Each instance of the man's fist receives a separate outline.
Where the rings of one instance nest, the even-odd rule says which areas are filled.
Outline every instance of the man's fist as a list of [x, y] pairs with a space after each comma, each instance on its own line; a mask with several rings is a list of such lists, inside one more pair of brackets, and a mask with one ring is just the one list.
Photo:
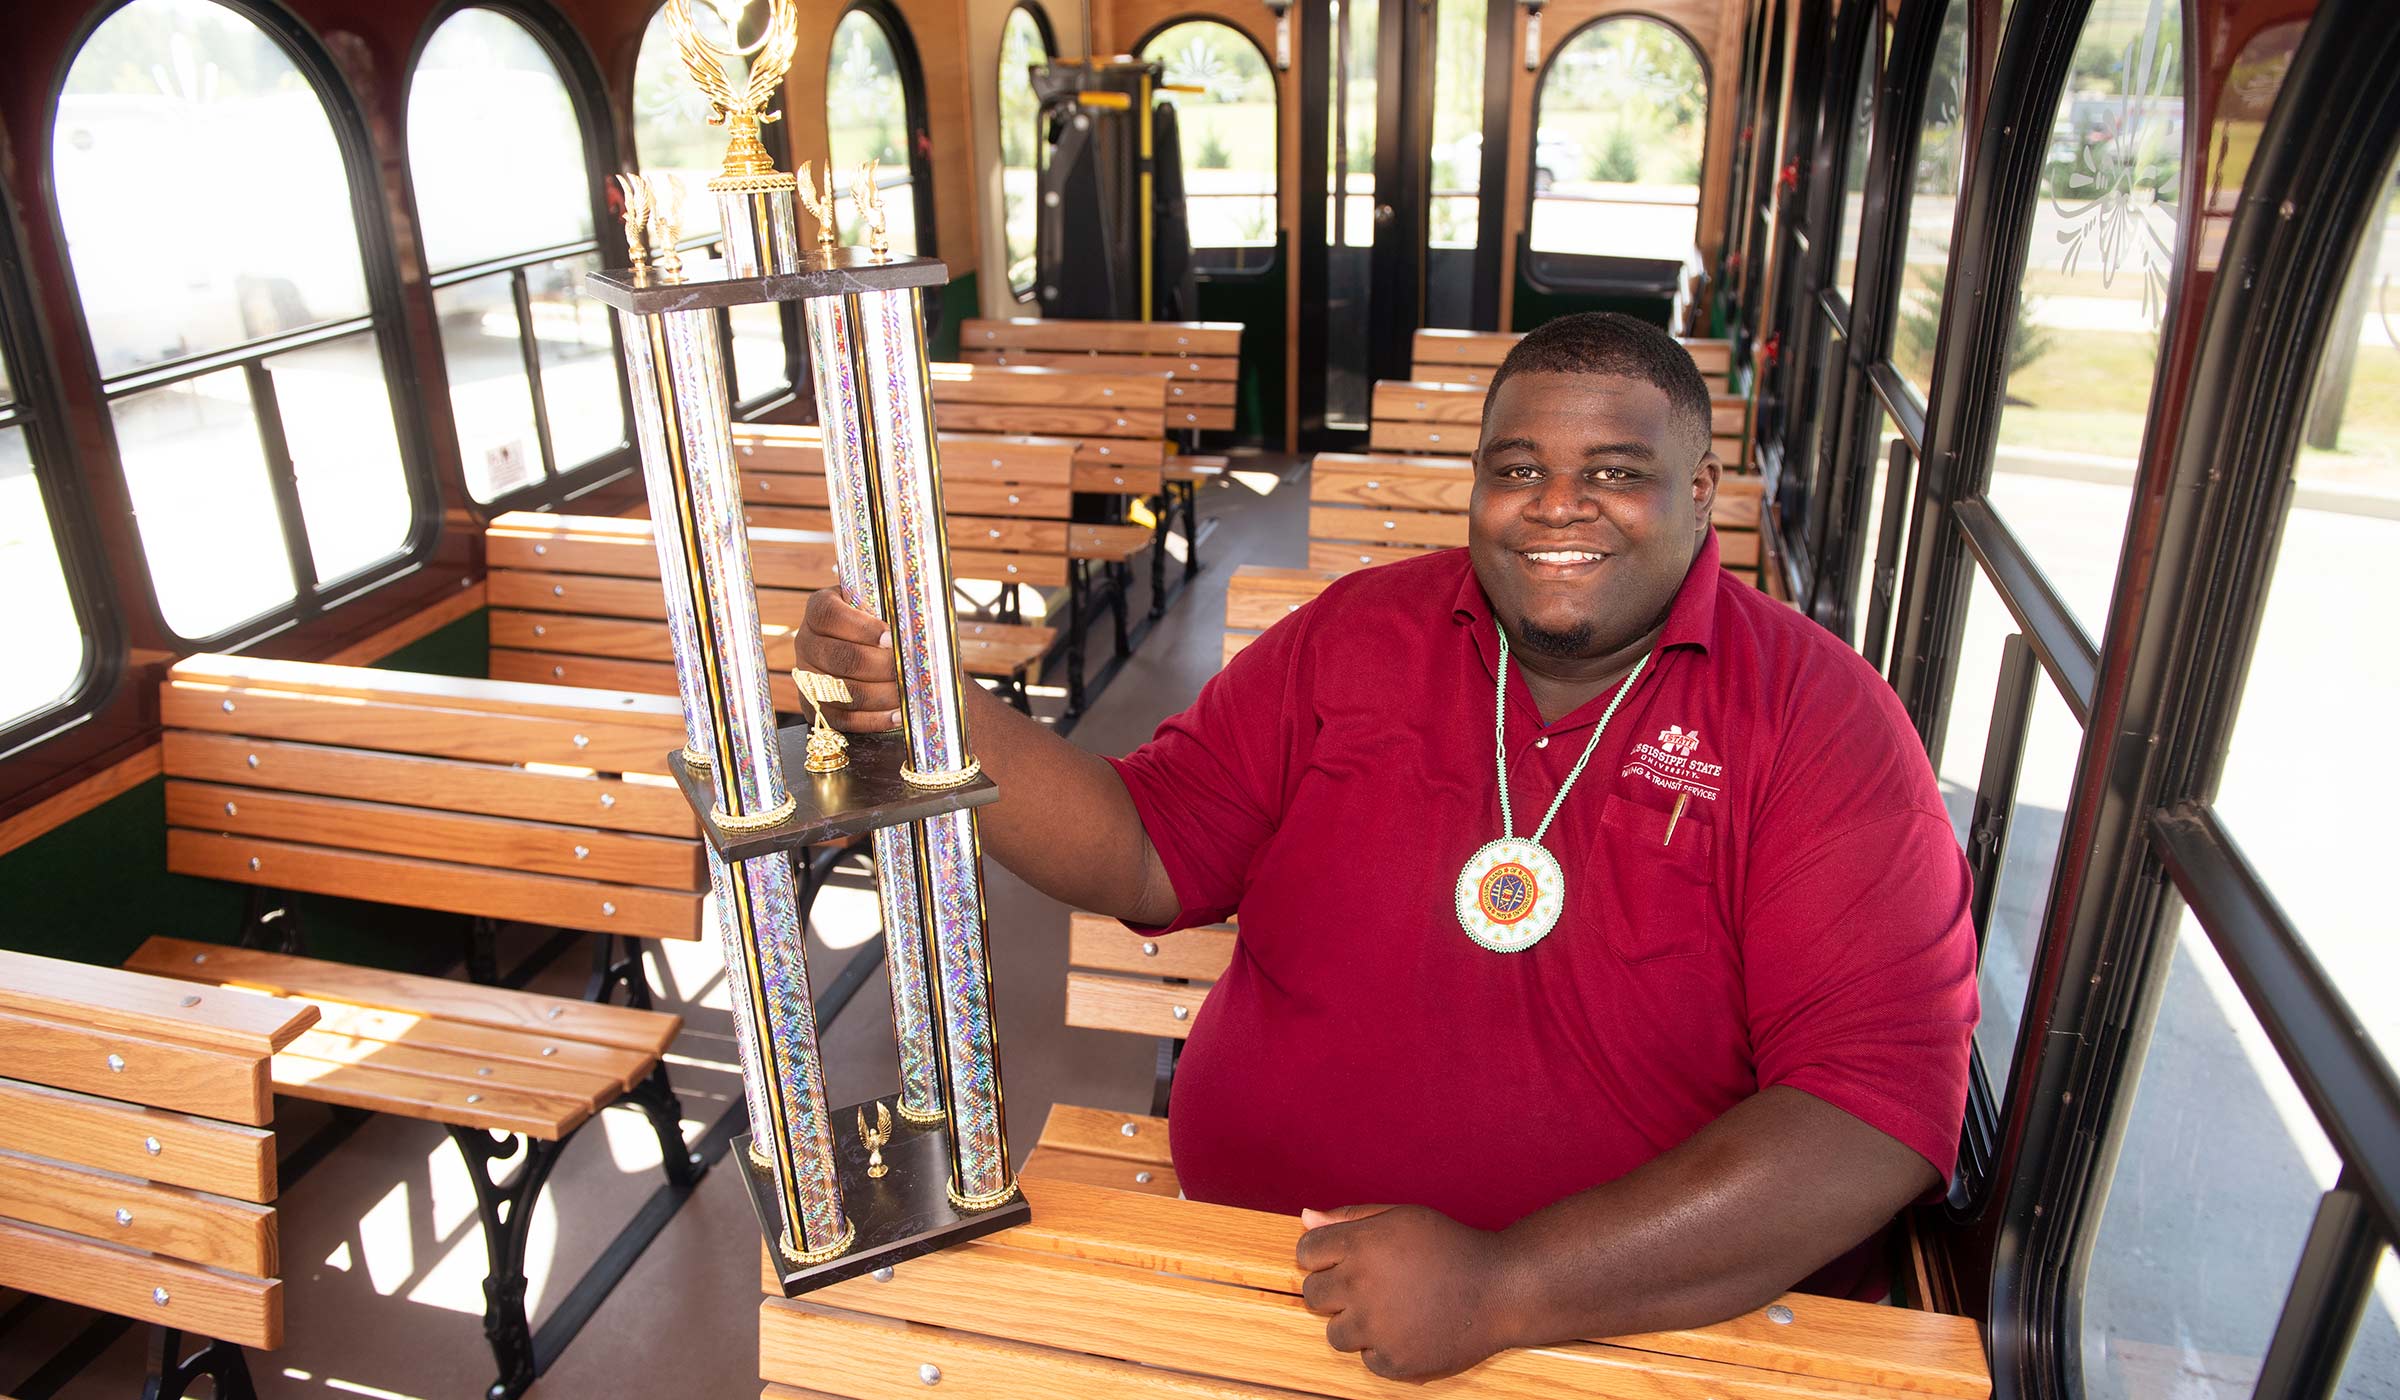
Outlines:
[[1327, 1340], [1336, 1350], [1358, 1352], [1370, 1372], [1392, 1379], [1430, 1379], [1464, 1370], [1511, 1344], [1504, 1284], [1508, 1262], [1502, 1236], [1465, 1226], [1434, 1210], [1417, 1206], [1355, 1206], [1327, 1212], [1305, 1211], [1301, 1219], [1308, 1228], [1297, 1245], [1296, 1262], [1307, 1274], [1302, 1295], [1310, 1311], [1328, 1317]]
[[825, 715], [836, 728], [852, 732], [881, 732], [900, 724], [896, 661], [889, 632], [881, 621], [847, 603], [834, 588], [820, 588], [810, 596], [796, 640], [798, 666], [845, 681], [852, 697], [850, 705], [826, 704]]

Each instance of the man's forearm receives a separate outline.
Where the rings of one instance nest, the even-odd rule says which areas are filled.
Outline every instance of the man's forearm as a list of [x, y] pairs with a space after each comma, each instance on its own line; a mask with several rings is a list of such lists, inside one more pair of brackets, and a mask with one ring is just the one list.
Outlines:
[[1866, 1237], [1934, 1183], [1933, 1169], [1913, 1150], [1839, 1109], [1798, 1090], [1776, 1086], [1737, 1106], [1679, 1146], [1626, 1176], [1549, 1206], [1503, 1231], [1507, 1276], [1498, 1308], [1506, 1316], [1509, 1346], [1704, 1326], [1761, 1306]]
[[1176, 900], [1122, 780], [1104, 759], [1079, 748], [977, 685], [968, 685], [966, 710], [971, 749], [1000, 791], [998, 801], [977, 810], [983, 849], [1036, 889], [1074, 907], [1145, 923], [1163, 923], [1176, 911]]

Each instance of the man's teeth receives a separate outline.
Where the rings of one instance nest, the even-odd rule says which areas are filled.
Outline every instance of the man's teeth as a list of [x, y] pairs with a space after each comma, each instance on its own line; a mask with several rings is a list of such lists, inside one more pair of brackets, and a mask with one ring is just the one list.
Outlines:
[[1584, 551], [1527, 551], [1524, 556], [1537, 562], [1558, 564], [1584, 562], [1597, 562], [1606, 557], [1602, 554]]

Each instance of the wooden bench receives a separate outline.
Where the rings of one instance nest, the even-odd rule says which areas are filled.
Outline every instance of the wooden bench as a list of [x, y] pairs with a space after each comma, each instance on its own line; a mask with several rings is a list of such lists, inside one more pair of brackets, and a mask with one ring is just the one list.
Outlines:
[[[1376, 382], [1372, 392], [1369, 446], [1377, 452], [1469, 456], [1477, 446], [1487, 389], [1460, 383], [1413, 380]], [[1747, 400], [1722, 393], [1712, 397], [1712, 445], [1729, 470], [1739, 470], [1744, 461]]]
[[[1483, 387], [1523, 333], [1469, 331], [1427, 328], [1418, 330], [1413, 337], [1411, 378], [1420, 381], [1445, 382]], [[1713, 380], [1711, 392], [1726, 389], [1731, 367], [1731, 341], [1723, 339], [1678, 338], [1705, 379]]]
[[1991, 1388], [1978, 1328], [1968, 1319], [1795, 1293], [1713, 1327], [1507, 1351], [1454, 1378], [1422, 1387], [1383, 1380], [1325, 1342], [1325, 1319], [1306, 1311], [1294, 1252], [1303, 1227], [1296, 1218], [1174, 1199], [1163, 1121], [1062, 1107], [1054, 1109], [1020, 1181], [1033, 1211], [1030, 1223], [790, 1301], [769, 1295], [760, 1312], [761, 1372], [768, 1400], [830, 1395], [865, 1400], [941, 1387], [976, 1394], [1176, 1400], [1324, 1397], [1370, 1400], [1420, 1393], [1525, 1397], [1604, 1394], [1675, 1400], [1773, 1396], [1788, 1400], [1986, 1400]]
[[[271, 1351], [282, 1343], [283, 1314], [276, 1210], [278, 1171], [268, 1074], [269, 1057], [313, 1032], [316, 1009], [269, 996], [195, 993], [178, 981], [0, 950], [0, 1289], [17, 1289], [151, 1324], [149, 1397], [182, 1397], [203, 1376], [226, 1398], [253, 1393], [243, 1346]], [[187, 1356], [186, 1335], [205, 1344]]]
[[1222, 977], [1234, 950], [1233, 924], [1185, 930], [1165, 938], [1144, 938], [1110, 917], [1078, 912], [1071, 914], [1065, 1022], [1074, 1027], [1115, 1031], [1158, 1038], [1158, 1058], [1152, 1112], [1165, 1114], [1176, 1060], [1211, 986]]
[[[962, 358], [970, 363], [1043, 367], [1096, 373], [1143, 372], [1158, 374], [1167, 380], [1166, 428], [1190, 447], [1198, 431], [1231, 431], [1235, 424], [1239, 382], [1239, 322], [1133, 322], [1032, 318], [966, 321], [961, 328]], [[1162, 614], [1166, 600], [1164, 544], [1179, 518], [1185, 541], [1184, 580], [1197, 573], [1197, 487], [1226, 469], [1226, 459], [1176, 451], [1162, 462], [1157, 516], [1159, 553], [1152, 558], [1153, 618]]]
[[[677, 694], [655, 547], [647, 520], [511, 512], [495, 518], [485, 532], [490, 606], [490, 672], [497, 679], [565, 686], [600, 687], [658, 696]], [[833, 540], [828, 534], [754, 526], [751, 533], [753, 571], [777, 708], [796, 714], [805, 708], [790, 673], [794, 640], [810, 591], [835, 584]], [[970, 674], [996, 680], [1013, 704], [1030, 711], [1028, 680], [1057, 641], [1058, 629], [1042, 625], [960, 619], [961, 662]]]
[[[515, 1396], [529, 1386], [549, 1358], [537, 1358], [525, 1306], [525, 1258], [539, 1196], [567, 1142], [603, 1109], [621, 1104], [642, 1111], [657, 1135], [669, 1189], [688, 1195], [705, 1165], [682, 1141], [681, 1109], [660, 1059], [682, 1025], [676, 1014], [526, 993], [493, 986], [373, 970], [268, 951], [153, 937], [125, 965], [152, 977], [267, 994], [308, 1005], [315, 1023], [275, 1046], [271, 1075], [273, 1093], [325, 1104], [347, 1113], [381, 1112], [443, 1125], [458, 1149], [473, 1180], [489, 1263], [484, 1324], [499, 1369], [491, 1400]], [[262, 1115], [268, 1081], [263, 1072], [256, 1087]]]

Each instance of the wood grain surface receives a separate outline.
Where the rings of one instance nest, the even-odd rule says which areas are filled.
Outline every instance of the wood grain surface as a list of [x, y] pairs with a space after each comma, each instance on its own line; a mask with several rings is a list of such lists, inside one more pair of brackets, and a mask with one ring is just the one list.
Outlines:
[[1277, 568], [1255, 565], [1242, 565], [1227, 584], [1226, 627], [1262, 630], [1316, 597], [1324, 588], [1340, 575], [1340, 571]]
[[[683, 742], [682, 719], [676, 712], [672, 727], [617, 722], [604, 713], [559, 717], [442, 708], [418, 701], [389, 701], [281, 690], [233, 689], [182, 680], [162, 687], [162, 721], [166, 727], [502, 763], [539, 763], [609, 772], [660, 773], [668, 752]], [[577, 691], [571, 693], [606, 693], [619, 697], [627, 708], [656, 709], [661, 697], [622, 692]]]
[[1312, 463], [1310, 501], [1322, 504], [1347, 504], [1463, 513], [1468, 509], [1475, 481], [1472, 463], [1460, 458], [1340, 453], [1319, 453]]
[[521, 921], [583, 931], [690, 940], [700, 937], [702, 894], [508, 871], [175, 827], [168, 832], [167, 868], [180, 874], [475, 916]]
[[304, 999], [319, 999], [635, 1051], [652, 1058], [664, 1052], [680, 1029], [682, 1019], [674, 1014], [601, 1004], [449, 979], [387, 971], [348, 964], [159, 936], [146, 940], [125, 965], [160, 975], [246, 987]]
[[[934, 420], [941, 431], [1018, 432], [1089, 438], [1161, 438], [1167, 426], [1161, 381], [1161, 402], [1154, 405], [1132, 405], [1093, 408], [1063, 407], [1046, 404], [994, 403], [942, 399], [937, 391]], [[1051, 371], [1022, 371], [1000, 370], [995, 373], [1055, 373]]]
[[169, 672], [170, 680], [236, 695], [248, 691], [340, 699], [585, 725], [606, 724], [617, 728], [681, 735], [681, 710], [646, 699], [424, 673], [282, 661], [246, 656], [200, 654], [178, 661]]
[[266, 1057], [303, 1032], [317, 1018], [307, 1006], [257, 995], [217, 996], [197, 994], [185, 983], [118, 969], [0, 949], [0, 1009], [83, 1023], [99, 1028], [210, 1046], [255, 1057]]
[[1308, 561], [1310, 569], [1323, 572], [1344, 573], [1367, 567], [1416, 557], [1428, 551], [1423, 547], [1399, 545], [1340, 543], [1311, 541], [1308, 552]]
[[1019, 347], [1024, 349], [1173, 355], [1178, 354], [1229, 356], [1237, 355], [1242, 325], [1232, 322], [1152, 321], [1145, 322], [1019, 317], [1015, 318], [971, 318], [961, 323], [960, 340], [962, 347]]
[[[182, 1329], [190, 1334], [271, 1351], [282, 1342], [281, 1281], [220, 1272], [40, 1227], [0, 1220], [0, 1284], [145, 1322]], [[158, 1290], [167, 1295], [164, 1304], [155, 1300]]]
[[1223, 975], [1233, 955], [1235, 935], [1230, 924], [1188, 929], [1162, 936], [1137, 934], [1113, 918], [1073, 911], [1069, 924], [1069, 965], [1090, 970], [1212, 982]]
[[[640, 579], [546, 571], [501, 570], [491, 575], [488, 585], [493, 609], [625, 617], [664, 621], [666, 614], [664, 592], [654, 575]], [[761, 619], [790, 623], [800, 616], [812, 589], [759, 588], [756, 592]]]
[[24, 1081], [0, 1079], [0, 1148], [259, 1203], [272, 1202], [277, 1192], [277, 1164], [273, 1133], [264, 1129], [127, 1103]]
[[1171, 444], [1162, 436], [1137, 439], [1102, 439], [1079, 441], [1073, 460], [1078, 467], [1128, 465], [1145, 468], [1162, 468], [1171, 455]]
[[0, 1150], [0, 1216], [211, 1267], [264, 1278], [279, 1273], [275, 1213], [272, 1207]]
[[944, 362], [931, 365], [930, 387], [935, 403], [993, 405], [1048, 408], [1097, 408], [1127, 411], [1159, 408], [1166, 402], [1166, 379], [1156, 372], [1113, 374], [1081, 369], [1071, 371], [1032, 366], [999, 366]]
[[1378, 418], [1370, 422], [1369, 446], [1378, 452], [1421, 453], [1448, 453], [1463, 457], [1473, 452], [1479, 440], [1479, 428], [1476, 423], [1432, 425]]
[[1066, 552], [1069, 559], [1115, 561], [1126, 560], [1154, 542], [1155, 532], [1151, 527], [1132, 524], [1109, 524], [1077, 522], [1069, 526]]
[[1067, 1151], [1148, 1165], [1166, 1164], [1170, 1159], [1166, 1118], [1108, 1111], [1061, 1103], [1053, 1105], [1039, 1136], [1040, 1143]]
[[593, 1108], [580, 1098], [539, 1094], [504, 1086], [475, 1086], [379, 1065], [371, 1060], [359, 1063], [319, 1060], [288, 1051], [275, 1057], [275, 1092], [305, 1099], [443, 1124], [453, 1124], [556, 1141], [590, 1118]]
[[679, 791], [664, 775], [625, 777], [567, 770], [539, 769], [172, 729], [163, 736], [168, 772], [174, 777], [271, 787], [286, 791], [384, 800], [420, 806], [438, 803], [491, 814], [690, 839], [698, 836], [697, 820]]
[[1146, 467], [1116, 464], [1079, 464], [1072, 468], [1071, 484], [1074, 492], [1107, 495], [1118, 494], [1150, 496], [1158, 493], [1165, 475], [1164, 469], [1156, 466]]
[[631, 1089], [649, 1070], [654, 1057], [644, 1051], [531, 1032], [519, 1031], [323, 999], [317, 1002], [323, 1014], [319, 1029], [329, 1034], [403, 1047], [439, 1050], [461, 1056], [500, 1061], [528, 1067], [556, 1067], [595, 1076], [616, 1084], [620, 1090]]
[[1066, 979], [1065, 1023], [1071, 1026], [1179, 1039], [1186, 1038], [1202, 1012], [1207, 988], [1203, 986], [1178, 986], [1070, 970]]
[[1203, 356], [1093, 352], [1058, 350], [969, 348], [961, 351], [960, 360], [970, 364], [1015, 365], [1116, 373], [1165, 373], [1172, 384], [1186, 381], [1231, 383], [1239, 379], [1239, 361], [1235, 356]]
[[1446, 548], [1464, 546], [1468, 536], [1468, 518], [1462, 513], [1419, 511], [1368, 510], [1344, 507], [1312, 507], [1309, 513], [1309, 536], [1312, 541], [1333, 541]]
[[131, 1034], [71, 1021], [0, 1011], [0, 1076], [186, 1113], [262, 1127], [272, 1120], [265, 1056]]
[[1372, 390], [1371, 413], [1375, 420], [1477, 426], [1483, 418], [1484, 392], [1441, 382], [1378, 381]]
[[1038, 1143], [1023, 1168], [1022, 1177], [1041, 1180], [1053, 1180], [1172, 1197], [1180, 1193], [1180, 1181], [1170, 1164], [1148, 1164], [1086, 1154]]

